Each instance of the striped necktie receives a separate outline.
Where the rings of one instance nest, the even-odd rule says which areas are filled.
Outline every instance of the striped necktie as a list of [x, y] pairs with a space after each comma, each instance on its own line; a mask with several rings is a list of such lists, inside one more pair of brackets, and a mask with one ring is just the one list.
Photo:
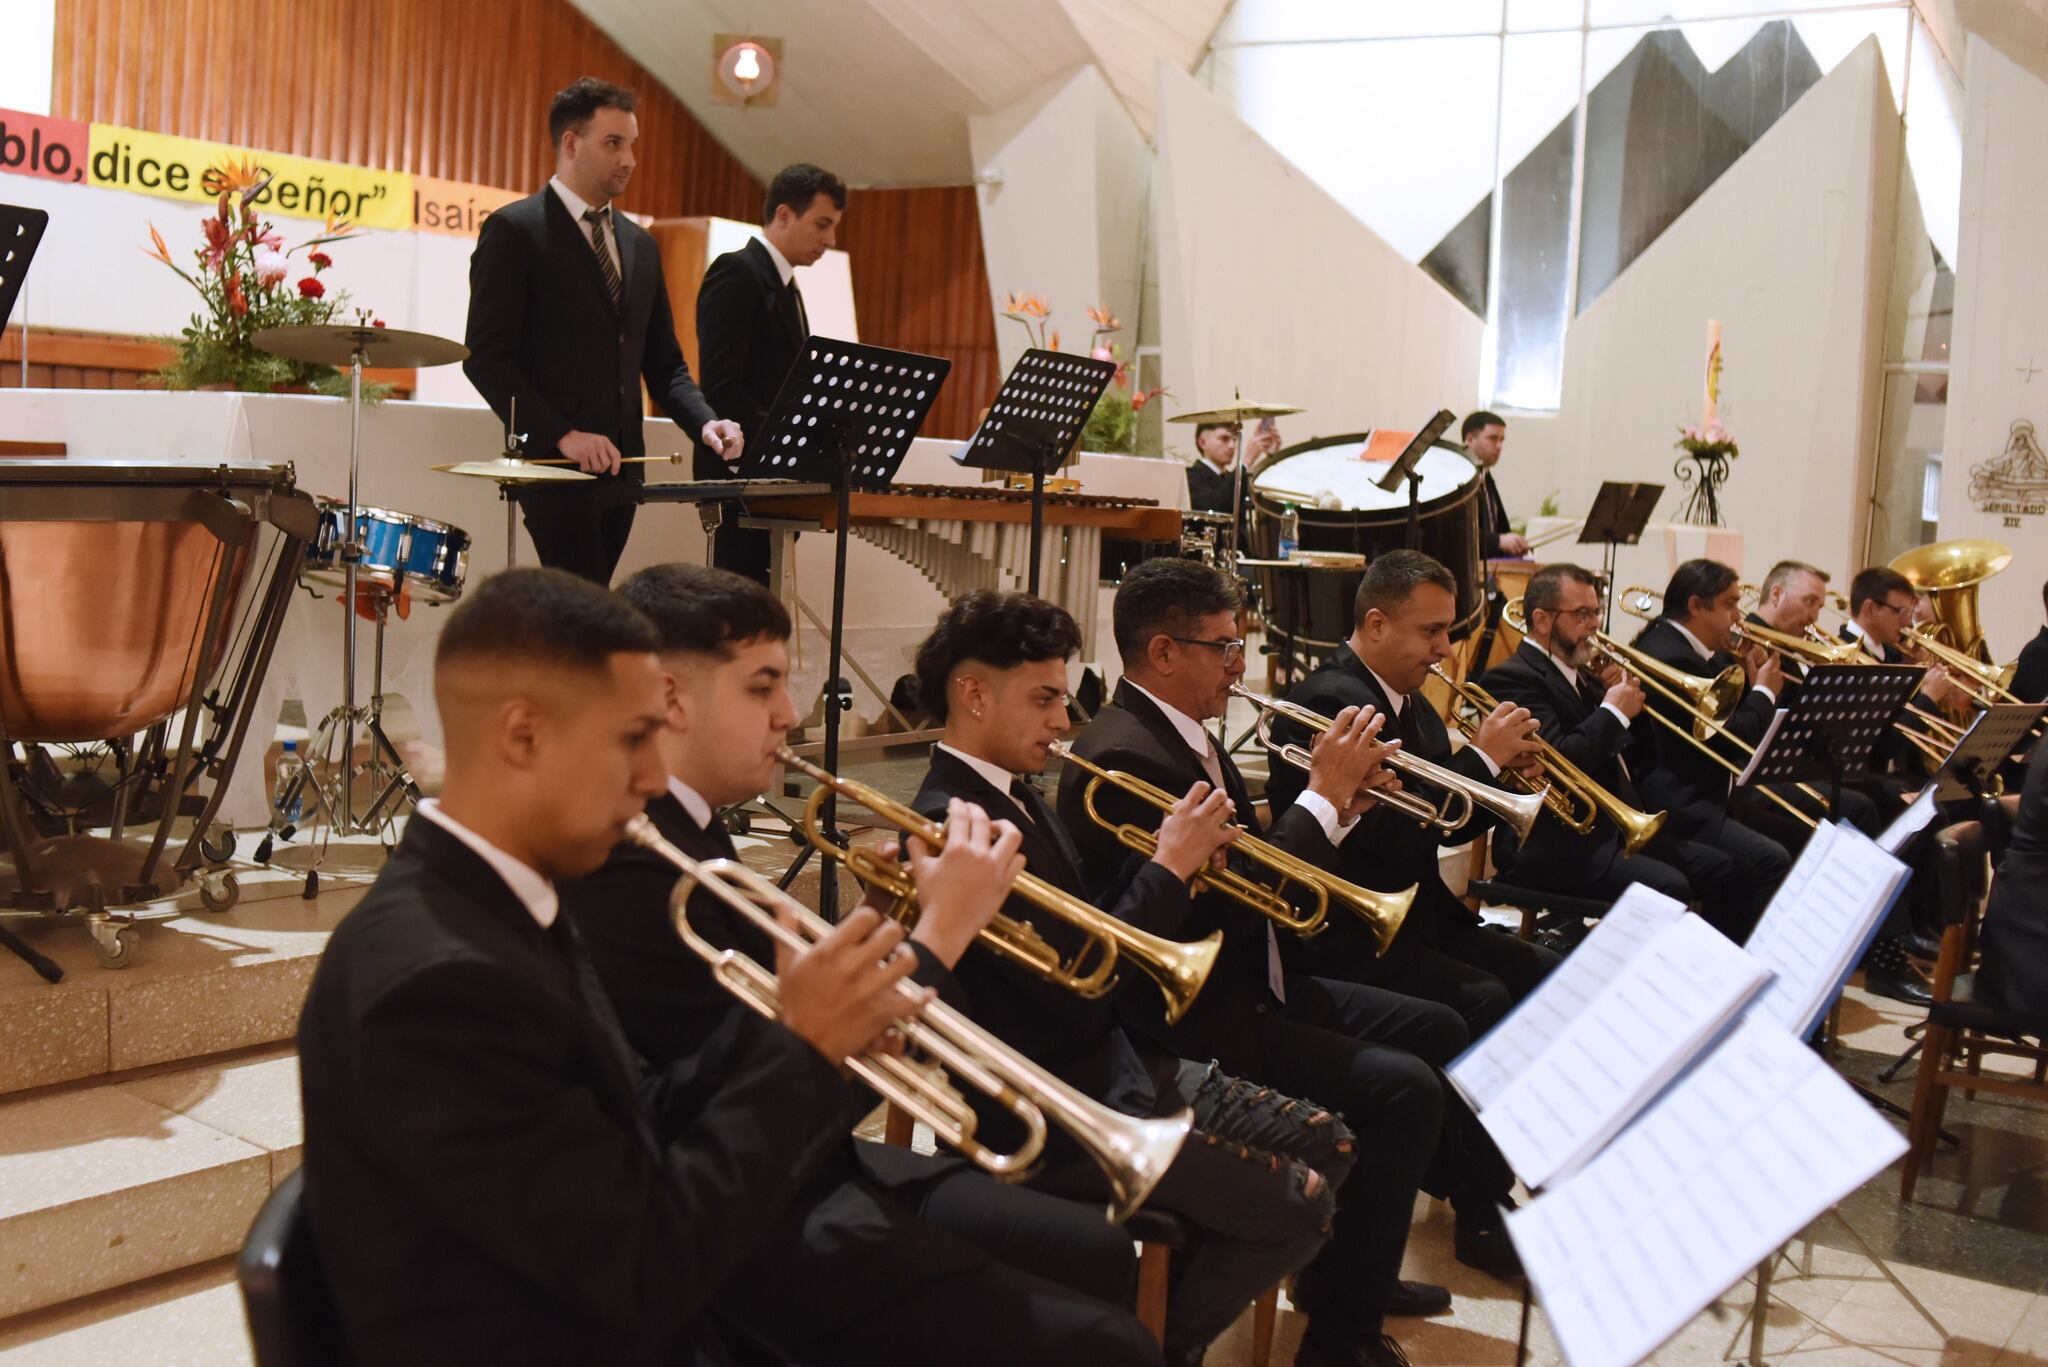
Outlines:
[[583, 219], [590, 224], [593, 247], [604, 279], [606, 290], [615, 311], [621, 309], [623, 297], [623, 285], [618, 265], [614, 258], [613, 249], [607, 242], [611, 224], [611, 211], [608, 206], [604, 208], [591, 208], [584, 212]]

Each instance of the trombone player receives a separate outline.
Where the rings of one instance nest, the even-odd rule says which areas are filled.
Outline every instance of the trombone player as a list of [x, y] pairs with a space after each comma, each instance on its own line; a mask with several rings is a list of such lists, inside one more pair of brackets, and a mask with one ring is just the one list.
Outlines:
[[[1553, 562], [1533, 574], [1524, 593], [1525, 635], [1517, 650], [1478, 681], [1493, 697], [1525, 707], [1539, 724], [1539, 734], [1591, 780], [1631, 807], [1643, 808], [1627, 756], [1653, 753], [1661, 737], [1642, 715], [1646, 696], [1640, 683], [1602, 653], [1595, 639], [1602, 615], [1596, 576], [1578, 565]], [[1683, 903], [1722, 903], [1739, 889], [1729, 857], [1711, 846], [1672, 833], [1667, 824], [1641, 853], [1627, 854], [1614, 823], [1603, 819], [1582, 836], [1554, 817], [1540, 820], [1526, 842], [1496, 838], [1493, 856], [1504, 874], [1521, 883], [1610, 903], [1638, 881]]]
[[[1226, 1074], [1213, 1062], [1180, 1058], [1128, 1033], [1117, 1018], [1115, 995], [1089, 999], [1003, 954], [977, 948], [956, 969], [976, 1019], [1093, 1098], [1129, 1115], [1150, 1116], [1192, 1108], [1198, 1125], [1147, 1204], [1183, 1217], [1198, 1236], [1178, 1264], [1163, 1335], [1168, 1363], [1194, 1363], [1264, 1288], [1302, 1268], [1321, 1250], [1355, 1151], [1351, 1129], [1327, 1110]], [[933, 818], [964, 800], [1023, 831], [1027, 871], [1087, 901], [1075, 842], [1033, 783], [1068, 728], [1067, 660], [1080, 648], [1080, 630], [1063, 607], [1025, 593], [982, 590], [958, 598], [942, 615], [914, 657], [919, 698], [944, 729], [913, 805]], [[1156, 850], [1104, 904], [1123, 920], [1173, 939], [1184, 935], [1191, 911], [1188, 881], [1234, 838], [1229, 798], [1206, 783], [1197, 783], [1163, 821]], [[1054, 1157], [1033, 1185], [1080, 1200], [1104, 1194], [1096, 1166], [1072, 1152]], [[1004, 908], [1069, 957], [1085, 953], [1088, 941], [1073, 928], [1014, 892]], [[1397, 1293], [1405, 1310], [1429, 1310], [1449, 1300], [1441, 1288], [1405, 1285]], [[1125, 958], [1120, 991], [1157, 996]]]
[[[782, 1359], [858, 1363], [946, 1360], [971, 1343], [977, 1360], [1035, 1363], [1066, 1349], [1082, 1360], [1101, 1351], [1120, 1361], [1157, 1361], [1136, 1321], [1119, 1312], [1136, 1280], [1129, 1236], [1090, 1205], [1000, 1183], [954, 1155], [932, 1157], [850, 1139], [851, 1127], [874, 1103], [865, 1093], [817, 1128], [813, 1170], [712, 1298], [721, 1320]], [[654, 739], [664, 775], [647, 815], [668, 842], [698, 860], [735, 857], [716, 810], [769, 787], [776, 750], [798, 718], [787, 688], [789, 617], [767, 588], [730, 571], [674, 563], [641, 571], [618, 594], [655, 624], [667, 722]], [[563, 908], [587, 942], [598, 979], [635, 1053], [714, 1087], [762, 1023], [715, 979], [707, 964], [679, 940], [668, 916], [676, 869], [631, 843], [617, 848], [600, 870], [563, 887]], [[915, 957], [914, 980], [957, 998], [951, 968], [993, 914], [1014, 874], [1018, 834], [963, 805], [936, 859], [909, 842], [925, 913], [905, 943]], [[690, 924], [709, 940], [772, 966], [765, 936], [702, 888], [690, 899]], [[844, 924], [876, 914], [863, 908]]]

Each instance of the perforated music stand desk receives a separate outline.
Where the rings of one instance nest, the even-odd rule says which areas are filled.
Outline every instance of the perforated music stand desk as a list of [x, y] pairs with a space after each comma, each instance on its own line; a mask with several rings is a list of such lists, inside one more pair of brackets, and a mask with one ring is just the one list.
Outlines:
[[46, 230], [49, 216], [44, 210], [20, 206], [0, 204], [0, 328], [5, 326], [22, 291], [28, 269]]
[[[851, 686], [841, 678], [851, 491], [886, 489], [892, 482], [952, 366], [949, 360], [813, 335], [788, 371], [765, 423], [747, 441], [738, 473], [745, 480], [794, 480], [832, 486], [837, 500], [832, 608], [825, 689], [823, 767], [838, 772], [840, 712], [851, 705]], [[820, 868], [820, 914], [837, 919], [836, 863], [825, 859]], [[836, 841], [835, 801], [828, 795], [821, 809], [822, 831]], [[783, 878], [785, 888], [813, 850], [807, 843]]]
[[2048, 713], [2048, 704], [2007, 703], [1995, 705], [1981, 712], [1935, 775], [1936, 799], [1943, 802], [1981, 799], [1992, 794], [1993, 778], [2009, 758], [2023, 760], [2038, 738], [2032, 734], [2044, 713]]
[[954, 459], [966, 466], [1028, 474], [1032, 477], [1029, 591], [1035, 595], [1040, 588], [1045, 477], [1061, 462], [1077, 440], [1116, 369], [1115, 362], [1035, 348], [1024, 353], [1004, 381], [976, 433]]
[[1602, 545], [1603, 629], [1611, 629], [1612, 598], [1617, 546], [1638, 544], [1664, 488], [1661, 484], [1606, 481], [1601, 486], [1581, 528], [1578, 545]]
[[1871, 771], [1874, 751], [1917, 688], [1926, 671], [1924, 666], [1871, 664], [1820, 664], [1809, 669], [1793, 703], [1762, 742], [1738, 782], [1745, 784], [1826, 783], [1830, 788], [1829, 813], [1839, 813], [1842, 785]]
[[1408, 490], [1408, 511], [1405, 545], [1408, 550], [1420, 549], [1419, 491], [1421, 480], [1418, 466], [1422, 454], [1434, 445], [1455, 419], [1455, 414], [1449, 409], [1441, 409], [1425, 423], [1377, 482], [1378, 488], [1388, 492], [1396, 491], [1405, 480]]

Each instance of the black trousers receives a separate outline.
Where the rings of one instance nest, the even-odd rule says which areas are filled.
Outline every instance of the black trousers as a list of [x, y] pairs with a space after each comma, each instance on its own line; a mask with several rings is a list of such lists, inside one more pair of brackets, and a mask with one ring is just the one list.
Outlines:
[[[1602, 871], [1589, 875], [1587, 871], [1595, 861], [1571, 859], [1569, 849], [1558, 851], [1560, 857], [1533, 860], [1518, 856], [1511, 866], [1503, 865], [1502, 876], [1513, 883], [1534, 889], [1565, 893], [1611, 904], [1630, 886], [1640, 883], [1688, 905], [1695, 900], [1694, 888], [1683, 869], [1671, 860], [1673, 852], [1664, 847], [1667, 838], [1662, 832], [1646, 848], [1648, 852], [1631, 855], [1614, 852]], [[1703, 848], [1701, 852], [1718, 861], [1724, 857]]]
[[762, 529], [738, 527], [733, 520], [740, 516], [736, 507], [728, 506], [725, 521], [714, 531], [712, 539], [712, 562], [715, 567], [728, 570], [765, 585], [770, 584], [771, 546], [771, 532]]
[[958, 1157], [927, 1157], [879, 1144], [854, 1143], [850, 1169], [806, 1191], [720, 1288], [715, 1305], [721, 1321], [772, 1353], [775, 1360], [885, 1365], [966, 1360], [1030, 1367], [1043, 1363], [1159, 1364], [1160, 1348], [1128, 1309], [1135, 1287], [1135, 1256], [1129, 1235], [1104, 1219], [1102, 1208], [995, 1181]]
[[[1194, 1244], [1176, 1258], [1165, 1329], [1165, 1348], [1177, 1355], [1193, 1355], [1223, 1333], [1263, 1290], [1306, 1265], [1329, 1239], [1340, 1188], [1353, 1168], [1355, 1139], [1351, 1130], [1331, 1111], [1227, 1074], [1219, 1066], [1154, 1055], [1150, 1060], [1158, 1115], [1191, 1109], [1196, 1127], [1151, 1195], [1146, 1208], [1178, 1214], [1198, 1230]], [[1034, 1181], [1040, 1189], [1099, 1203], [1108, 1193], [1100, 1170], [1085, 1160], [1062, 1165]]]
[[1717, 811], [1706, 815], [1689, 837], [1692, 843], [1703, 845], [1725, 857], [1727, 874], [1715, 891], [1707, 892], [1695, 878], [1695, 888], [1702, 897], [1702, 915], [1728, 938], [1739, 944], [1744, 943], [1791, 865], [1791, 857], [1784, 845], [1733, 817]]
[[564, 569], [608, 588], [627, 543], [638, 507], [629, 490], [617, 486], [626, 482], [613, 477], [528, 487], [518, 494], [524, 522], [543, 567]]

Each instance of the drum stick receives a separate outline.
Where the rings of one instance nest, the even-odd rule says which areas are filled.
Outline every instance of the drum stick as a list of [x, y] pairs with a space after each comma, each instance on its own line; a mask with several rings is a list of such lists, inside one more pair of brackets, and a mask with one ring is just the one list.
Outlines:
[[[680, 454], [666, 455], [631, 457], [621, 457], [621, 463], [670, 463], [681, 464], [684, 457]], [[524, 464], [537, 465], [574, 465], [575, 462], [567, 458], [539, 458], [522, 460]]]

